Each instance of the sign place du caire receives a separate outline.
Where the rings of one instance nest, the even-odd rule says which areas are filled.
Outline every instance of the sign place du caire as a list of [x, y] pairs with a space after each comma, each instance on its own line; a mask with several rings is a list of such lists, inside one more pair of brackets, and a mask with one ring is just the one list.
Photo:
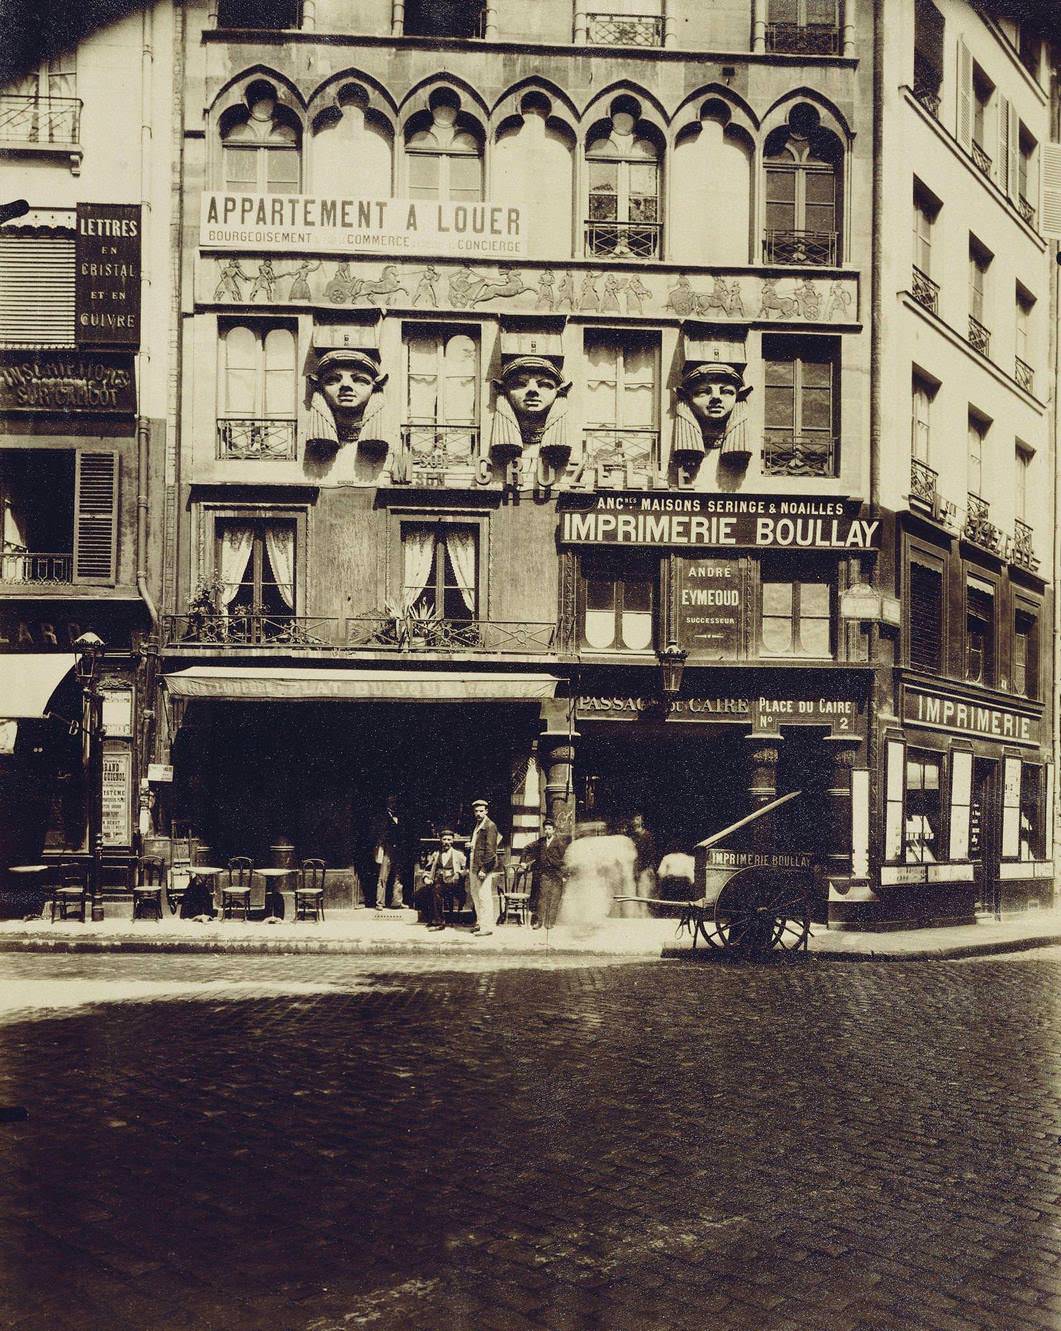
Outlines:
[[594, 508], [562, 514], [561, 541], [568, 544], [645, 545], [733, 548], [785, 548], [853, 550], [875, 548], [880, 543], [880, 522], [858, 518], [859, 505], [832, 499], [722, 496], [651, 495], [599, 497]]
[[382, 251], [395, 256], [406, 254], [435, 254], [507, 258], [526, 256], [528, 211], [525, 205], [487, 202], [462, 203], [398, 198], [362, 198], [209, 192], [202, 195], [200, 245], [205, 249], [282, 251], [296, 254], [306, 251], [352, 254]]

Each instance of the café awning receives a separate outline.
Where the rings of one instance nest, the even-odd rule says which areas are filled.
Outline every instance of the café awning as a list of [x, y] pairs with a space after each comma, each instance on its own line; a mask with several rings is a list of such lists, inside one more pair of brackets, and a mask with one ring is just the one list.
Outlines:
[[327, 701], [460, 702], [535, 701], [554, 697], [559, 678], [549, 674], [488, 673], [468, 671], [380, 670], [326, 668], [321, 669], [241, 666], [194, 666], [163, 676], [170, 695], [188, 699], [231, 701], [283, 701], [304, 702]]
[[0, 655], [0, 718], [7, 719], [41, 718], [45, 714], [50, 698], [60, 683], [75, 664], [77, 658], [74, 653], [13, 653]]

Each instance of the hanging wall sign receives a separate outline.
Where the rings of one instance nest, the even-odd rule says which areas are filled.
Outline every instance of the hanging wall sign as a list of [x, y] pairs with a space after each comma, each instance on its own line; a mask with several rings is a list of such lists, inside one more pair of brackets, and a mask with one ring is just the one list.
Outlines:
[[676, 629], [679, 644], [697, 658], [712, 660], [735, 660], [739, 654], [744, 586], [740, 564], [736, 559], [712, 558], [699, 560], [685, 559], [677, 560]]
[[44, 351], [25, 350], [21, 351], [0, 351], [0, 410], [42, 413], [128, 414], [136, 411], [135, 379], [132, 354], [106, 351], [90, 352], [51, 350]]
[[141, 340], [141, 209], [139, 205], [78, 203], [77, 208], [77, 227], [75, 243], [75, 335], [79, 345], [102, 345], [138, 348]]

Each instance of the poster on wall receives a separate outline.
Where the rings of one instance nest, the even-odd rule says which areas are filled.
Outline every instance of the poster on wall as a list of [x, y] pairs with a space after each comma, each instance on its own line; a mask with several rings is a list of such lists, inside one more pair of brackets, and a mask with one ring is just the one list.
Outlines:
[[736, 560], [721, 558], [706, 558], [693, 560], [681, 559], [677, 565], [676, 624], [678, 641], [692, 656], [712, 660], [736, 660], [739, 654], [744, 589], [740, 565]]
[[101, 831], [102, 841], [105, 846], [120, 846], [129, 845], [131, 841], [131, 777], [132, 755], [128, 747], [120, 744], [112, 745], [105, 743], [102, 758], [102, 808]]

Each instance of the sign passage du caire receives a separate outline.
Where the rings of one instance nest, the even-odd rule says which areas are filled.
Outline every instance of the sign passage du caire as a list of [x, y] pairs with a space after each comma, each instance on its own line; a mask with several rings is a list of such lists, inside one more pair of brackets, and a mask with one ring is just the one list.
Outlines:
[[600, 497], [596, 507], [588, 511], [569, 511], [562, 514], [561, 541], [572, 544], [647, 545], [698, 547], [842, 549], [865, 549], [879, 546], [880, 523], [852, 516], [859, 508], [839, 500], [647, 495], [639, 496]]
[[420, 253], [478, 257], [513, 258], [526, 255], [527, 208], [523, 205], [482, 202], [461, 203], [393, 198], [348, 198], [213, 192], [202, 196], [200, 245], [206, 249], [286, 251], [296, 254], [309, 250], [352, 254], [384, 251], [395, 256]]

